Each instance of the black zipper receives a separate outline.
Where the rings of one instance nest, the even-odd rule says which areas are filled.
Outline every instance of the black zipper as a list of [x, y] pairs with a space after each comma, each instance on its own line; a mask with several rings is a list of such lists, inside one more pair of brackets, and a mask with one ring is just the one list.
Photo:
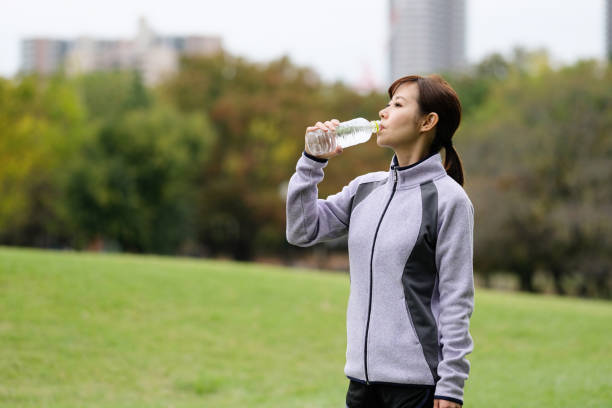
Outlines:
[[384, 210], [379, 220], [375, 233], [372, 246], [370, 264], [370, 279], [369, 302], [368, 315], [367, 320], [364, 347], [364, 360], [365, 378], [366, 384], [369, 384], [368, 372], [367, 363], [367, 348], [369, 328], [372, 304], [373, 275], [373, 262], [374, 250], [377, 237], [380, 226], [388, 208], [391, 200], [395, 194], [397, 183], [397, 171], [394, 166], [393, 171], [393, 176], [394, 182], [392, 192], [387, 202]]

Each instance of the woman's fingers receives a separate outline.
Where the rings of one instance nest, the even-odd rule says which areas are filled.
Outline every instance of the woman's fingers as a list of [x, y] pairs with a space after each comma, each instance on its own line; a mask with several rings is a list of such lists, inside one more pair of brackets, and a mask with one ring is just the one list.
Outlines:
[[330, 121], [327, 121], [324, 123], [326, 127], [330, 130], [335, 130], [336, 126], [335, 124]]
[[324, 131], [334, 131], [336, 128], [340, 123], [340, 121], [336, 119], [331, 119], [330, 121], [322, 122], [317, 122], [313, 128], [318, 129], [320, 129]]
[[315, 125], [315, 127], [320, 129], [324, 131], [327, 131], [328, 130], [324, 123], [320, 122], [317, 122]]
[[[310, 126], [306, 128], [306, 133], [315, 131], [320, 129], [321, 130], [325, 132], [331, 131], [335, 131], [337, 127], [340, 123], [340, 121], [336, 119], [331, 119], [330, 121], [322, 122], [316, 122], [315, 126]], [[331, 153], [333, 154], [340, 154], [343, 150], [338, 146], [340, 150], [336, 153], [336, 152]]]

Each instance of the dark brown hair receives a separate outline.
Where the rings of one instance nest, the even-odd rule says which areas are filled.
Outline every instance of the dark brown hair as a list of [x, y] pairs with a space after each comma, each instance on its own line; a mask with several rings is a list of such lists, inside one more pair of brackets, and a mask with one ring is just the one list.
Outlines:
[[446, 152], [444, 165], [448, 175], [463, 187], [464, 179], [462, 162], [452, 144], [452, 138], [461, 121], [461, 105], [457, 94], [447, 82], [440, 76], [435, 74], [425, 77], [414, 75], [406, 76], [398, 79], [391, 84], [388, 91], [390, 99], [399, 87], [405, 83], [416, 83], [419, 91], [418, 104], [422, 114], [433, 112], [438, 114], [439, 119], [435, 129], [435, 136], [430, 147], [429, 155], [440, 151], [443, 146]]

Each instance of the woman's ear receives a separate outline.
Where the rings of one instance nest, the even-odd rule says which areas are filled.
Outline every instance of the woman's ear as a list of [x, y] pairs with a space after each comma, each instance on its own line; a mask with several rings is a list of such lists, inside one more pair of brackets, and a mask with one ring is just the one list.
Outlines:
[[435, 127], [438, 122], [439, 118], [438, 114], [434, 112], [431, 112], [426, 115], [424, 120], [421, 126], [421, 132], [425, 132], [429, 131]]

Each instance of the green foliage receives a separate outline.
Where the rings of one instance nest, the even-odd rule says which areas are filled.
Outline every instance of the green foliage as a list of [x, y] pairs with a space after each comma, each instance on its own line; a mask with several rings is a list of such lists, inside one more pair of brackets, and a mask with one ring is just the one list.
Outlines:
[[83, 146], [82, 153], [74, 164], [67, 194], [68, 202], [83, 239], [90, 240], [97, 236], [116, 241], [120, 248], [140, 252], [177, 253], [184, 241], [196, 238], [191, 226], [195, 217], [196, 187], [199, 181], [199, 173], [209, 157], [210, 148], [214, 142], [214, 133], [205, 118], [198, 114], [181, 115], [170, 107], [158, 106], [152, 109], [141, 109], [129, 111], [122, 118], [104, 126], [97, 135]]
[[74, 85], [59, 77], [45, 79], [34, 76], [19, 78], [13, 81], [0, 79], [0, 198], [0, 242], [16, 244], [56, 245], [67, 240], [69, 232], [66, 227], [69, 215], [66, 210], [62, 192], [68, 175], [66, 164], [76, 156], [80, 145], [89, 132], [86, 119], [86, 113], [81, 104]]
[[118, 119], [127, 111], [134, 109], [140, 109], [149, 107], [152, 103], [151, 96], [145, 87], [139, 74], [134, 72], [126, 71], [113, 71], [107, 72], [101, 71], [84, 75], [76, 79], [80, 95], [91, 120], [96, 121], [112, 121]]
[[592, 60], [555, 71], [541, 65], [530, 73], [515, 71], [506, 80], [493, 85], [484, 106], [460, 131], [459, 140], [464, 139], [469, 189], [477, 206], [477, 245], [475, 251], [481, 272], [503, 269], [518, 272], [523, 290], [534, 290], [532, 279], [535, 271], [542, 269], [554, 276], [557, 292], [565, 293], [568, 278], [578, 279], [578, 294], [610, 297], [612, 286], [610, 271], [612, 267], [612, 222], [609, 217], [612, 192], [609, 182], [612, 176], [612, 138], [612, 70]]

